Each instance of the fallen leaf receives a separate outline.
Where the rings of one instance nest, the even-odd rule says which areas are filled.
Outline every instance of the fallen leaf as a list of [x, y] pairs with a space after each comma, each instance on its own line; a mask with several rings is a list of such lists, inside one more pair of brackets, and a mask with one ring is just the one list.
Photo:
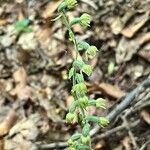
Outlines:
[[15, 73], [14, 71], [13, 77], [16, 83], [19, 83], [23, 85], [24, 87], [26, 85], [27, 79], [27, 75], [25, 69], [22, 67], [20, 67]]
[[27, 85], [27, 75], [25, 70], [23, 69], [25, 68], [20, 67], [22, 68], [19, 68], [15, 73], [14, 71], [13, 77], [16, 83], [16, 87], [10, 91], [10, 94], [14, 96], [16, 95], [18, 99], [23, 100], [25, 100], [33, 97], [35, 93], [35, 90], [31, 87]]
[[41, 29], [37, 30], [36, 35], [37, 38], [43, 48], [47, 48], [49, 46], [50, 42], [50, 38], [49, 38], [51, 33], [51, 29], [48, 27], [44, 28], [39, 28]]
[[99, 90], [100, 90], [110, 96], [114, 98], [118, 99], [124, 96], [126, 94], [117, 87], [113, 85], [106, 83], [102, 83], [100, 84], [99, 85]]
[[123, 147], [124, 145], [125, 150], [131, 150], [132, 149], [131, 146], [131, 140], [127, 135], [122, 141]]
[[73, 96], [68, 96], [68, 99], [67, 97], [66, 102], [67, 108], [71, 108], [70, 107], [74, 100]]
[[15, 123], [17, 119], [17, 116], [15, 111], [13, 110], [11, 110], [8, 114], [4, 121], [0, 124], [0, 137], [1, 137], [7, 134], [12, 127]]
[[141, 44], [143, 44], [149, 41], [150, 41], [150, 32], [146, 33], [145, 33], [140, 37], [139, 42]]
[[124, 27], [125, 25], [128, 21], [135, 13], [135, 11], [133, 10], [129, 10], [131, 11], [127, 11], [125, 15], [121, 18], [118, 17], [114, 19], [114, 21], [111, 25], [112, 32], [117, 35], [118, 34], [119, 34]]
[[124, 37], [122, 37], [116, 49], [115, 48], [116, 54], [116, 62], [119, 64], [123, 62], [129, 61], [142, 45], [149, 41], [150, 41], [150, 36], [149, 32], [147, 33], [145, 33], [139, 36], [133, 40], [130, 40]]
[[0, 150], [4, 150], [4, 139], [2, 137], [0, 140]]
[[9, 22], [5, 19], [0, 19], [0, 26], [5, 25]]
[[148, 109], [144, 108], [146, 109], [143, 109], [140, 113], [144, 120], [150, 125], [150, 109], [146, 108]]
[[126, 39], [125, 37], [122, 37], [121, 40], [120, 40], [118, 45], [116, 49], [115, 48], [116, 54], [116, 62], [119, 64], [123, 62], [125, 62], [131, 60], [132, 56], [136, 53], [140, 46], [139, 41], [138, 43], [137, 39], [133, 40]]
[[106, 144], [107, 143], [103, 140], [99, 141], [94, 147], [94, 150], [99, 150], [103, 149], [103, 148]]
[[147, 13], [138, 18], [130, 25], [122, 30], [121, 32], [124, 36], [129, 38], [133, 37], [138, 30], [149, 20], [149, 12], [147, 12]]
[[53, 0], [53, 1], [48, 3], [48, 5], [47, 5], [45, 10], [43, 11], [42, 16], [42, 17], [46, 19], [47, 18], [52, 16], [54, 12], [62, 1], [63, 0]]

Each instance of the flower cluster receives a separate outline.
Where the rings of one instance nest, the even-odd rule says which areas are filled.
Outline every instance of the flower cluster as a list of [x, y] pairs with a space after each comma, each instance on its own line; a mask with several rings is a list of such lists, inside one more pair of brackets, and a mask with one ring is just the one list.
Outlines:
[[69, 72], [68, 78], [73, 80], [73, 84], [71, 94], [72, 94], [74, 98], [74, 102], [72, 103], [66, 116], [66, 122], [69, 123], [77, 122], [81, 125], [82, 131], [81, 133], [74, 133], [68, 141], [69, 148], [72, 150], [78, 150], [82, 149], [86, 150], [91, 149], [91, 143], [90, 132], [91, 128], [90, 124], [91, 122], [95, 122], [96, 123], [102, 127], [106, 126], [109, 122], [105, 117], [91, 116], [86, 115], [86, 111], [88, 107], [93, 106], [100, 108], [105, 109], [105, 102], [104, 98], [92, 99], [87, 95], [88, 91], [84, 78], [85, 75], [89, 76], [91, 75], [93, 71], [93, 67], [89, 64], [88, 65], [88, 60], [91, 59], [96, 56], [96, 54], [98, 50], [94, 45], [91, 45], [84, 41], [77, 41], [74, 33], [71, 27], [75, 24], [79, 24], [84, 28], [89, 27], [90, 25], [90, 16], [86, 13], [82, 14], [80, 17], [76, 17], [71, 20], [69, 20], [65, 13], [68, 10], [73, 8], [77, 5], [77, 1], [75, 0], [65, 0], [59, 5], [58, 9], [58, 13], [59, 12], [62, 19], [68, 30], [70, 39], [73, 43], [75, 46], [76, 51], [76, 55], [72, 64], [72, 66]]

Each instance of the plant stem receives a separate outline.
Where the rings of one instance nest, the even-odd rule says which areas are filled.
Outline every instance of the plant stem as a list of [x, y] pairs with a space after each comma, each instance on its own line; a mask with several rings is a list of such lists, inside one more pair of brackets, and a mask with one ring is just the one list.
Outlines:
[[[75, 37], [75, 35], [72, 29], [71, 28], [70, 24], [66, 15], [64, 11], [62, 11], [62, 16], [65, 24], [68, 30], [69, 31], [73, 33], [73, 39], [74, 47], [76, 52], [76, 56], [75, 56], [74, 60], [75, 62], [80, 54], [79, 53], [77, 41]], [[73, 87], [76, 83], [76, 75], [77, 71], [75, 67], [75, 71], [73, 75]], [[80, 106], [81, 112], [84, 118], [86, 118], [85, 112], [83, 108], [81, 107]]]

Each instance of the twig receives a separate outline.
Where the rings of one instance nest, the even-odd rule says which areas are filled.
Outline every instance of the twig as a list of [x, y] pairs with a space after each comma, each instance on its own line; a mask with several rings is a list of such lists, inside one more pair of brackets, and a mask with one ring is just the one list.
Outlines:
[[98, 10], [98, 8], [96, 4], [92, 1], [84, 0], [80, 0], [83, 2], [94, 8], [96, 10]]
[[150, 140], [149, 140], [145, 143], [144, 144], [140, 149], [140, 150], [144, 150], [150, 143]]
[[[110, 122], [116, 118], [119, 114], [125, 110], [134, 99], [135, 97], [145, 90], [150, 87], [150, 78], [149, 78], [144, 81], [132, 91], [125, 96], [125, 98], [123, 98], [120, 104], [119, 104], [106, 116], [107, 118]], [[97, 125], [96, 124], [95, 128], [92, 129], [90, 133], [91, 136], [93, 136], [97, 133], [98, 133], [101, 127]]]
[[43, 150], [45, 149], [52, 150], [50, 149], [54, 150], [53, 149], [58, 147], [58, 148], [62, 147], [60, 148], [64, 148], [68, 146], [67, 142], [58, 142], [58, 143], [44, 144], [40, 146], [39, 145], [39, 149]]
[[[99, 140], [107, 137], [113, 134], [114, 133], [115, 133], [126, 128], [126, 126], [123, 122], [123, 124], [117, 127], [107, 131], [104, 133], [102, 133], [102, 134], [95, 137], [93, 137], [92, 141]], [[130, 128], [132, 128], [138, 125], [140, 121], [141, 120], [138, 120], [134, 122], [129, 125]]]
[[128, 131], [128, 135], [129, 134], [131, 141], [132, 139], [132, 145], [133, 143], [134, 150], [139, 150], [139, 148], [138, 144], [137, 144], [134, 136], [131, 130], [130, 129], [129, 125], [127, 121], [126, 116], [122, 116], [121, 118], [122, 118], [124, 125], [125, 123], [125, 127]]

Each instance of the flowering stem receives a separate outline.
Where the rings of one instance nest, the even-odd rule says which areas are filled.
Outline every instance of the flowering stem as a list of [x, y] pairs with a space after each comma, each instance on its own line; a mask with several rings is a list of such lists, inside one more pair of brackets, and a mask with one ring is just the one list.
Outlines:
[[[74, 34], [73, 29], [72, 31], [71, 26], [66, 15], [64, 11], [61, 12], [63, 13], [61, 13], [65, 24], [69, 32], [70, 31], [73, 35], [73, 39], [74, 47], [76, 52], [76, 56], [75, 56], [74, 60], [75, 62], [80, 54], [79, 53], [77, 41]], [[75, 69], [73, 76], [73, 87], [76, 83], [76, 76], [77, 70]], [[80, 108], [81, 112], [83, 117], [86, 118], [84, 109], [81, 107]]]

